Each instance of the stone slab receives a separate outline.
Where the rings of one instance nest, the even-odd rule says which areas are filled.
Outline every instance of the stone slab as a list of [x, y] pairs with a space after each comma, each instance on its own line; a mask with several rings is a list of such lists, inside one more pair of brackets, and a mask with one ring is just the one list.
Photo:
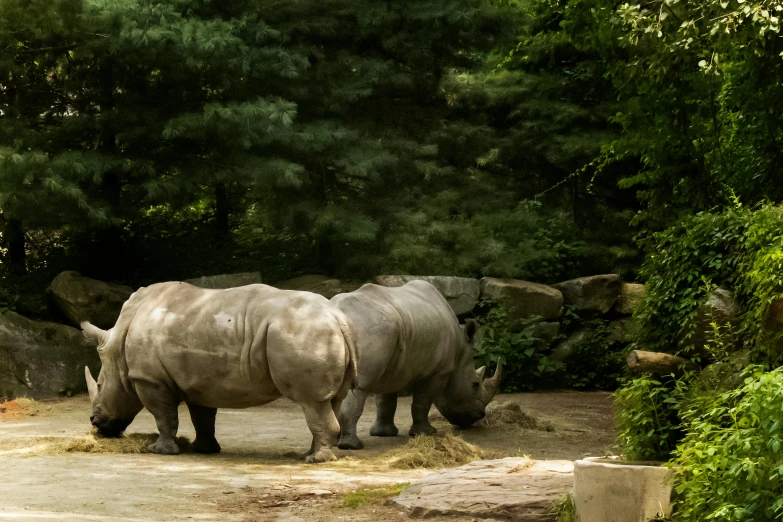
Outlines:
[[522, 457], [510, 457], [502, 459], [478, 461], [459, 467], [435, 472], [412, 484], [394, 499], [396, 503], [408, 509], [411, 517], [424, 518], [437, 515], [456, 515], [529, 521], [534, 522], [555, 522], [551, 510], [553, 503], [573, 486], [573, 462], [560, 460], [536, 461]]

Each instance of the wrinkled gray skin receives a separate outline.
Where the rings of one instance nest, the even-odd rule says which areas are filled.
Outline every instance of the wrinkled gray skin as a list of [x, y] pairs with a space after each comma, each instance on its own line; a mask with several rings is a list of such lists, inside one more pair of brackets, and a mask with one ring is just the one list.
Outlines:
[[155, 417], [160, 437], [148, 448], [156, 454], [177, 454], [178, 405], [183, 401], [187, 403], [196, 433], [193, 450], [202, 453], [217, 453], [221, 449], [215, 438], [215, 417], [217, 408], [244, 408], [268, 403], [282, 396], [290, 398], [302, 407], [313, 438], [306, 462], [319, 462], [336, 460], [331, 448], [339, 437], [338, 415], [342, 401], [356, 381], [356, 352], [353, 328], [348, 318], [325, 298], [312, 293], [280, 290], [261, 284], [223, 290], [201, 289], [186, 283], [171, 282], [157, 284], [137, 290], [125, 304], [115, 326], [107, 332], [87, 323], [82, 323], [84, 335], [97, 342], [102, 368], [96, 383], [86, 367], [85, 372], [93, 405], [92, 423], [103, 436], [119, 436], [144, 406]]
[[451, 307], [433, 285], [423, 281], [412, 281], [400, 287], [391, 288], [368, 284], [353, 292], [336, 295], [331, 301], [351, 319], [356, 330], [359, 356], [359, 386], [348, 394], [340, 413], [341, 436], [337, 447], [344, 449], [360, 449], [364, 447], [355, 430], [368, 394], [376, 394], [377, 419], [369, 434], [376, 436], [397, 436], [398, 430], [394, 423], [398, 392], [410, 389], [413, 393], [411, 410], [413, 422], [408, 434], [433, 434], [437, 430], [428, 422], [428, 414], [433, 403], [449, 422], [460, 427], [468, 427], [485, 416], [485, 408], [497, 391], [500, 377], [500, 367], [492, 379], [483, 380], [485, 368], [474, 369], [472, 340], [477, 325], [470, 320], [463, 331]]

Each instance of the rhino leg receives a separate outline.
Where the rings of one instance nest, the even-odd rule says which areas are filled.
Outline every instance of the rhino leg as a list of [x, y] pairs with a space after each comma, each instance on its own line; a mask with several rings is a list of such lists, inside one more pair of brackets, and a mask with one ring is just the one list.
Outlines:
[[221, 448], [215, 437], [215, 421], [217, 409], [200, 406], [192, 403], [187, 403], [191, 419], [196, 432], [196, 438], [192, 445], [193, 452], [211, 454], [220, 452]]
[[388, 394], [376, 394], [376, 412], [377, 410], [376, 420], [370, 431], [370, 436], [377, 436], [381, 437], [398, 435], [398, 428], [395, 426], [394, 421], [397, 405], [397, 393], [392, 393]]
[[443, 379], [438, 378], [434, 378], [424, 383], [421, 383], [413, 388], [413, 395], [411, 407], [411, 413], [413, 421], [412, 425], [409, 431], [409, 436], [424, 435], [433, 435], [437, 430], [430, 424], [428, 419], [429, 413], [435, 398], [444, 387]]
[[149, 451], [156, 454], [175, 455], [180, 452], [175, 440], [178, 429], [178, 413], [177, 409], [180, 401], [176, 393], [164, 387], [147, 383], [139, 382], [136, 385], [136, 390], [143, 405], [152, 414], [155, 419], [159, 433], [159, 437], [155, 443], [147, 447]]
[[339, 415], [340, 433], [338, 448], [343, 449], [363, 449], [364, 445], [357, 435], [357, 423], [363, 412], [364, 405], [368, 394], [361, 390], [355, 389], [350, 391], [345, 399], [343, 400]]
[[340, 431], [340, 426], [334, 412], [333, 406], [330, 400], [316, 403], [305, 403], [301, 404], [309, 428], [313, 436], [313, 440], [311, 450], [305, 459], [305, 463], [317, 463], [338, 460], [331, 449], [337, 442]]

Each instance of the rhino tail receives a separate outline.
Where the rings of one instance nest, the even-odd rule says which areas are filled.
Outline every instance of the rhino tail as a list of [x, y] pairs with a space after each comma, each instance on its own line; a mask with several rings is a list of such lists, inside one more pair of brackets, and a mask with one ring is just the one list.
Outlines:
[[87, 321], [82, 321], [80, 324], [82, 331], [83, 335], [89, 340], [93, 342], [99, 346], [102, 346], [108, 340], [109, 336], [109, 332], [105, 330], [99, 328]]
[[343, 385], [350, 387], [346, 391], [358, 388], [358, 353], [355, 340], [355, 334], [353, 328], [343, 316], [339, 320], [340, 326], [345, 343], [346, 352], [348, 363], [345, 373]]

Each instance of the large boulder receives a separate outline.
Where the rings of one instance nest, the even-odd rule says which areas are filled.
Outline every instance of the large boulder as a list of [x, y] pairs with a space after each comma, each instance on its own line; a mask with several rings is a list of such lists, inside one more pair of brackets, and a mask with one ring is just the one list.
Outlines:
[[475, 461], [460, 467], [433, 472], [407, 487], [394, 500], [397, 504], [409, 510], [411, 518], [428, 518], [441, 515], [471, 517], [475, 519], [522, 520], [532, 522], [553, 521], [552, 505], [570, 489], [573, 483], [573, 465], [572, 461], [556, 460], [534, 461], [524, 457], [508, 457], [503, 459]]
[[[740, 324], [740, 309], [734, 299], [731, 291], [724, 288], [718, 288], [709, 293], [705, 301], [697, 310], [690, 321], [681, 331], [678, 346], [687, 354], [700, 357], [703, 361], [714, 359], [712, 351], [717, 350], [733, 351], [737, 347], [738, 339], [736, 332]], [[720, 338], [716, 339], [713, 323], [717, 326]]]
[[619, 315], [632, 315], [640, 305], [645, 296], [645, 287], [643, 284], [631, 283], [622, 283], [619, 295], [612, 311]]
[[278, 282], [272, 286], [282, 289], [312, 292], [323, 296], [329, 299], [338, 294], [352, 291], [360, 287], [362, 283], [345, 282], [322, 275], [305, 275], [295, 278]]
[[620, 319], [611, 321], [608, 324], [609, 333], [608, 340], [611, 343], [629, 343], [636, 340], [639, 335], [641, 330], [641, 326], [640, 322], [631, 317], [625, 317]]
[[515, 330], [520, 328], [522, 320], [537, 316], [544, 321], [554, 321], [559, 320], [563, 313], [563, 296], [559, 290], [546, 285], [518, 280], [507, 280], [484, 277], [480, 282], [481, 298], [497, 303], [505, 309], [510, 329]]
[[590, 312], [602, 314], [608, 313], [615, 304], [621, 292], [622, 280], [620, 276], [615, 274], [600, 275], [581, 277], [556, 284], [552, 286], [561, 291], [563, 296], [565, 305], [571, 306], [579, 312]]
[[572, 334], [566, 339], [559, 343], [551, 352], [549, 358], [553, 361], [560, 362], [564, 362], [570, 359], [576, 352], [580, 344], [586, 341], [588, 337], [588, 330], [578, 330]]
[[57, 275], [47, 290], [51, 300], [62, 314], [71, 324], [76, 325], [86, 320], [101, 328], [106, 329], [113, 327], [124, 303], [133, 292], [132, 287], [108, 283], [86, 277], [75, 271], [66, 271]]
[[382, 286], [391, 287], [397, 287], [414, 280], [421, 280], [429, 282], [444, 296], [456, 315], [460, 316], [471, 312], [478, 303], [480, 292], [479, 282], [475, 279], [449, 276], [422, 276], [400, 275], [382, 275], [375, 278], [375, 283]]
[[532, 334], [534, 338], [540, 339], [548, 345], [550, 345], [559, 337], [561, 326], [559, 322], [553, 322], [541, 321], [532, 326]]
[[247, 272], [245, 273], [225, 274], [209, 276], [205, 276], [184, 280], [188, 283], [202, 288], [215, 289], [222, 289], [233, 288], [253, 284], [259, 284], [262, 282], [260, 272]]
[[69, 394], [86, 390], [84, 367], [88, 364], [96, 375], [101, 366], [95, 345], [91, 345], [78, 329], [55, 323], [34, 321], [12, 312], [0, 312], [0, 396], [11, 397], [19, 396], [40, 397]]

